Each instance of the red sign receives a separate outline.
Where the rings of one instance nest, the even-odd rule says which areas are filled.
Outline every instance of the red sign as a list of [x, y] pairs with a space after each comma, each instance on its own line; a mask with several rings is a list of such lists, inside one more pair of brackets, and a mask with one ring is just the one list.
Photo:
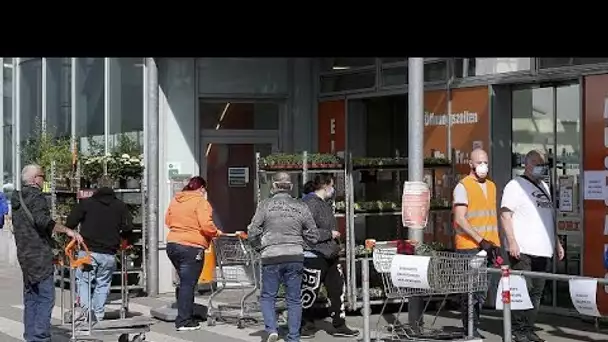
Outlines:
[[81, 189], [83, 190], [79, 190], [77, 196], [78, 199], [85, 199], [91, 197], [94, 193], [95, 190], [91, 189]]

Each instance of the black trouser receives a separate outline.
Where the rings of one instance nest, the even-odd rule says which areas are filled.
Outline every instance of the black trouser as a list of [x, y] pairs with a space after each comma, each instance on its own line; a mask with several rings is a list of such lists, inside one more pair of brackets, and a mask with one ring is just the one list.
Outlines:
[[187, 324], [193, 319], [194, 300], [194, 292], [201, 272], [203, 267], [203, 258], [204, 256], [203, 249], [174, 243], [167, 243], [166, 251], [169, 258], [179, 275], [179, 291], [176, 291], [178, 312], [174, 325], [178, 328]]
[[303, 322], [302, 326], [307, 325], [313, 322], [315, 318], [312, 307], [317, 298], [321, 283], [324, 284], [327, 291], [327, 295], [330, 302], [330, 314], [332, 318], [334, 327], [339, 327], [345, 325], [345, 285], [342, 267], [338, 258], [332, 259], [327, 259], [320, 256], [315, 258], [305, 258], [304, 265], [304, 278], [302, 284], [302, 294]]
[[[545, 280], [538, 278], [532, 278], [526, 277], [526, 283], [533, 309], [518, 311], [512, 311], [513, 327], [513, 332], [526, 334], [534, 332], [534, 326], [545, 286]], [[551, 259], [546, 257], [531, 256], [524, 254], [520, 254], [520, 259], [515, 259], [510, 256], [511, 269], [518, 270], [540, 272], [547, 272], [551, 264]]]

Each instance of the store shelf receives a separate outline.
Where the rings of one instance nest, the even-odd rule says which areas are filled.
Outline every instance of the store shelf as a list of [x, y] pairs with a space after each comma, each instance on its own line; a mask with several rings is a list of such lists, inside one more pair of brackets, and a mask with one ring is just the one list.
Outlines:
[[[401, 200], [404, 177], [402, 172], [408, 170], [407, 159], [400, 156], [397, 150], [394, 158], [353, 158], [347, 151], [343, 157], [323, 155], [309, 155], [306, 151], [299, 155], [278, 154], [265, 157], [256, 154], [256, 176], [257, 200], [261, 202], [262, 184], [268, 187], [270, 174], [281, 172], [302, 175], [300, 181], [304, 183], [310, 178], [306, 175], [324, 172], [337, 174], [334, 187], [340, 200], [334, 203], [334, 208], [341, 210], [334, 213], [336, 218], [344, 218], [346, 233], [342, 242], [348, 253], [340, 259], [345, 263], [348, 303], [358, 302], [357, 294], [357, 267], [364, 258], [356, 256], [357, 241], [367, 238], [376, 238], [375, 234], [382, 230], [382, 236], [391, 235], [401, 238], [403, 230], [400, 220], [396, 220], [394, 225], [381, 220], [371, 220], [376, 217], [401, 217]], [[430, 221], [445, 215], [439, 215], [450, 211], [449, 199], [451, 190], [445, 191], [444, 187], [451, 187], [456, 168], [444, 158], [425, 158], [424, 165], [426, 171], [425, 181], [429, 182], [432, 200]], [[308, 168], [312, 163], [323, 164], [342, 164], [344, 168]], [[355, 225], [366, 224], [366, 230], [355, 229]], [[378, 188], [368, 191], [369, 184], [379, 184]], [[289, 165], [292, 166], [275, 170], [276, 165]], [[385, 300], [379, 299], [372, 302], [382, 304]], [[365, 220], [355, 220], [355, 218], [370, 218]], [[365, 198], [356, 199], [356, 194]], [[374, 198], [366, 198], [366, 193]], [[372, 227], [367, 224], [381, 225]], [[359, 236], [363, 231], [366, 236]], [[367, 188], [356, 189], [363, 186]], [[394, 229], [395, 234], [389, 230]], [[299, 184], [294, 188], [299, 188]]]
[[[52, 162], [50, 181], [48, 185], [51, 204], [51, 211], [54, 218], [60, 220], [65, 218], [73, 206], [81, 200], [79, 193], [84, 192], [84, 198], [88, 196], [96, 189], [80, 188], [81, 183], [80, 164], [78, 163], [71, 176], [66, 178], [70, 178], [70, 184], [75, 184], [73, 188], [58, 187], [64, 179], [56, 177], [56, 163]], [[145, 288], [146, 274], [146, 270], [145, 266], [146, 262], [145, 221], [137, 222], [137, 217], [134, 216], [134, 224], [136, 228], [131, 233], [132, 239], [130, 243], [137, 247], [136, 252], [138, 253], [137, 257], [141, 263], [141, 267], [131, 268], [127, 269], [127, 276], [132, 284], [128, 284], [130, 289], [141, 289]], [[137, 210], [137, 216], [144, 215], [143, 203], [145, 202], [141, 188], [129, 188], [125, 189], [114, 189], [115, 193], [121, 196], [127, 205], [137, 208], [138, 206], [142, 209]], [[64, 278], [64, 283], [69, 283], [69, 278], [66, 278], [69, 273], [68, 268], [64, 266], [56, 273]], [[115, 272], [114, 273], [112, 289], [121, 288], [116, 283], [116, 278], [120, 279], [120, 271]], [[125, 196], [129, 194], [135, 194], [132, 196]], [[69, 196], [60, 196], [58, 195], [71, 195]], [[117, 268], [120, 270], [120, 264]], [[129, 197], [128, 202], [126, 197]]]

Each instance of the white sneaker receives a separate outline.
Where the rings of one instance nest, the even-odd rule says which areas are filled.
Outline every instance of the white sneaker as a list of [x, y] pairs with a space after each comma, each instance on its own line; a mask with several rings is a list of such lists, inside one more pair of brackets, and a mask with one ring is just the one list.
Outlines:
[[278, 341], [279, 337], [277, 333], [272, 333], [267, 337], [266, 342], [274, 342]]
[[193, 321], [191, 321], [184, 325], [177, 328], [178, 331], [189, 331], [200, 330], [201, 328], [201, 327], [200, 323]]

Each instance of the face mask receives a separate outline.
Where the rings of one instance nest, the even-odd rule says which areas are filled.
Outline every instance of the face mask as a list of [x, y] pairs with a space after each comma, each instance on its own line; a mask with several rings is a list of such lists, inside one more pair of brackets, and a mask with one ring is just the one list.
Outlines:
[[487, 176], [489, 169], [487, 164], [485, 163], [481, 163], [475, 168], [475, 172], [477, 176], [481, 178], [485, 178]]
[[539, 178], [543, 177], [546, 173], [546, 168], [543, 166], [535, 166], [532, 171], [532, 175], [537, 178]]
[[327, 199], [329, 199], [333, 197], [335, 193], [335, 191], [334, 187], [330, 186], [325, 189], [327, 197]]

